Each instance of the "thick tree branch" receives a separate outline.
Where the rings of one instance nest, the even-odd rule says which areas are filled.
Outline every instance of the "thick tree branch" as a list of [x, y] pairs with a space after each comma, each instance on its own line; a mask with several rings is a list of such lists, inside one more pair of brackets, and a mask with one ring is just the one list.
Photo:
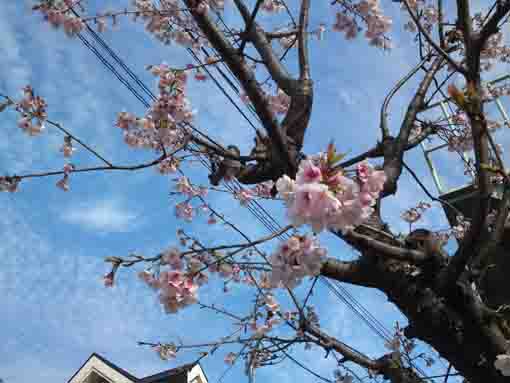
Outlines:
[[443, 22], [444, 24], [443, 5], [443, 0], [437, 0], [438, 20], [438, 32], [440, 44], [440, 47], [444, 50], [446, 47], [446, 45], [444, 33], [444, 27]]
[[320, 344], [336, 351], [342, 355], [346, 360], [351, 361], [361, 366], [378, 372], [382, 367], [382, 363], [372, 359], [352, 348], [346, 344], [326, 334], [316, 327], [305, 321], [303, 323], [303, 330], [317, 339]]
[[471, 259], [479, 266], [489, 254], [497, 249], [503, 239], [506, 220], [510, 212], [510, 188], [507, 184], [499, 207], [494, 229], [489, 235], [484, 235], [480, 243], [475, 242], [477, 236], [480, 235], [479, 231], [470, 230], [467, 234], [467, 238], [462, 241], [460, 247], [452, 258], [447, 268], [442, 271], [438, 276], [437, 282], [439, 290], [446, 291], [450, 288], [465, 270], [466, 266]]
[[397, 189], [397, 183], [402, 171], [402, 162], [404, 153], [409, 141], [410, 134], [418, 112], [422, 109], [426, 93], [430, 86], [437, 71], [441, 68], [444, 57], [440, 56], [435, 59], [426, 75], [425, 75], [408, 107], [398, 135], [395, 139], [390, 137], [382, 143], [384, 146], [384, 162], [383, 167], [387, 176], [387, 180], [382, 193], [382, 198], [395, 193]]
[[374, 288], [378, 287], [377, 279], [372, 278], [374, 277], [372, 266], [367, 263], [362, 259], [350, 262], [342, 261], [332, 257], [328, 257], [323, 263], [321, 269], [321, 275], [331, 279], [355, 285]]
[[300, 76], [300, 80], [310, 80], [310, 72], [308, 52], [308, 38], [307, 33], [309, 20], [310, 4], [310, 0], [302, 0], [299, 20], [298, 33], [298, 50], [299, 60]]
[[430, 60], [430, 55], [428, 55], [405, 76], [400, 80], [397, 83], [391, 90], [385, 98], [381, 108], [380, 117], [380, 127], [382, 134], [383, 140], [390, 136], [390, 132], [388, 126], [388, 114], [387, 110], [390, 102], [393, 97], [409, 79], [411, 79], [428, 60]]
[[290, 95], [296, 84], [296, 80], [292, 78], [278, 57], [272, 49], [271, 42], [266, 36], [265, 32], [255, 21], [251, 19], [251, 14], [249, 10], [242, 0], [233, 0], [238, 9], [247, 27], [251, 23], [251, 28], [246, 30], [246, 36], [253, 45], [261, 57], [273, 79], [284, 92]]
[[479, 46], [482, 50], [490, 36], [498, 32], [499, 32], [499, 23], [510, 11], [510, 2], [506, 1], [501, 2], [498, 0], [495, 13], [492, 16], [483, 27], [479, 34], [478, 41]]
[[391, 353], [375, 360], [356, 350], [335, 338], [328, 335], [318, 328], [304, 321], [303, 329], [306, 333], [311, 335], [316, 338], [315, 342], [322, 346], [327, 350], [334, 350], [343, 356], [343, 361], [348, 361], [353, 362], [374, 372], [381, 375], [386, 379], [388, 379], [393, 383], [423, 383], [423, 381], [411, 368], [407, 368], [402, 365], [401, 359], [397, 353]]
[[405, 247], [397, 247], [380, 241], [370, 236], [358, 233], [353, 231], [341, 236], [356, 248], [366, 250], [374, 250], [378, 256], [416, 263], [424, 262], [429, 258], [430, 254], [426, 254], [422, 251], [412, 250]]

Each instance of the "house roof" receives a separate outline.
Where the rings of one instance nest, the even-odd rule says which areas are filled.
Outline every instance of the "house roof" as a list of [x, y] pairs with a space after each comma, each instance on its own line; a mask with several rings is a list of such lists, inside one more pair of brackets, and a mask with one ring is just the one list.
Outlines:
[[[72, 382], [75, 376], [79, 374], [81, 370], [85, 368], [93, 358], [95, 358], [105, 365], [132, 382], [139, 383], [187, 383], [188, 379], [188, 374], [198, 363], [196, 362], [187, 364], [152, 375], [139, 379], [125, 370], [119, 367], [102, 356], [96, 353], [90, 354], [90, 356], [69, 380], [68, 383]], [[83, 371], [84, 374], [89, 374], [85, 371]], [[93, 361], [90, 363], [98, 363]], [[170, 382], [169, 378], [172, 378]]]
[[172, 377], [172, 383], [187, 383], [187, 373], [198, 363], [190, 363], [179, 367], [171, 369], [149, 376], [143, 378], [138, 381], [141, 383], [157, 383], [167, 381], [168, 378]]
[[90, 357], [95, 356], [110, 367], [125, 376], [129, 379], [135, 382], [137, 382], [139, 379], [125, 370], [119, 367], [102, 356], [96, 353], [93, 353]]
[[68, 383], [72, 382], [76, 375], [78, 375], [83, 368], [88, 365], [90, 361], [94, 358], [98, 359], [101, 362], [110, 368], [114, 370], [128, 379], [133, 382], [138, 382], [139, 379], [125, 370], [119, 367], [102, 356], [94, 352], [89, 357], [71, 377], [68, 381]]

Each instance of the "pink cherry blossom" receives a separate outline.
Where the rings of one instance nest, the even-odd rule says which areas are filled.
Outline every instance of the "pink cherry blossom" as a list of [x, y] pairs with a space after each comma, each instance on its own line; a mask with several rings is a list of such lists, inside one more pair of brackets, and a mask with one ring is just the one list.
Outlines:
[[69, 163], [68, 163], [63, 166], [63, 170], [65, 175], [69, 175], [71, 172], [75, 170], [75, 166], [73, 164]]
[[297, 185], [302, 185], [307, 183], [322, 182], [322, 175], [321, 171], [319, 167], [315, 166], [311, 160], [305, 160], [301, 162], [296, 178]]
[[275, 183], [272, 181], [265, 181], [265, 182], [257, 184], [254, 189], [253, 192], [258, 196], [264, 198], [271, 198], [272, 196], [271, 192]]
[[182, 270], [183, 266], [183, 262], [181, 258], [181, 254], [179, 250], [177, 248], [173, 247], [166, 250], [162, 253], [161, 262], [162, 265], [169, 265], [172, 269], [177, 270]]
[[80, 18], [71, 16], [66, 18], [63, 24], [63, 27], [65, 32], [67, 36], [72, 37], [76, 36], [79, 33], [85, 28], [85, 24]]
[[194, 189], [190, 183], [188, 178], [184, 176], [179, 178], [175, 186], [176, 190], [180, 193], [184, 194], [190, 197], [192, 197], [196, 194]]
[[188, 202], [185, 201], [180, 203], [176, 204], [175, 209], [176, 216], [179, 218], [183, 218], [187, 221], [192, 221], [192, 220], [194, 216], [194, 210], [192, 205]]
[[194, 80], [200, 81], [202, 82], [207, 80], [208, 78], [206, 74], [204, 72], [200, 71], [196, 73], [194, 77], [196, 79]]
[[245, 206], [249, 204], [249, 203], [254, 197], [254, 192], [249, 189], [248, 189], [243, 188], [237, 191], [236, 191], [234, 195], [236, 199], [240, 202], [241, 206]]
[[174, 173], [178, 170], [179, 166], [179, 161], [176, 159], [172, 157], [165, 159], [158, 164], [157, 170], [158, 170], [160, 174], [165, 174]]
[[64, 174], [64, 177], [57, 182], [56, 185], [59, 188], [66, 192], [70, 190], [69, 182], [69, 178], [68, 174]]
[[286, 175], [284, 175], [278, 179], [276, 185], [277, 190], [279, 194], [285, 201], [290, 202], [290, 201], [293, 197], [295, 189], [295, 182], [291, 178]]
[[330, 168], [333, 166], [325, 152], [300, 162], [295, 182], [286, 175], [277, 180], [276, 186], [279, 194], [284, 200], [287, 207], [287, 215], [295, 226], [306, 224], [310, 225], [315, 233], [327, 229], [346, 231], [351, 229], [360, 224], [372, 214], [375, 202], [383, 188], [386, 180], [385, 172], [376, 170], [366, 162], [360, 163], [357, 167], [355, 180], [346, 177], [341, 170]]
[[71, 157], [73, 153], [76, 149], [73, 147], [72, 142], [72, 138], [69, 136], [65, 136], [64, 138], [64, 142], [60, 149], [60, 152], [62, 152], [65, 158], [66, 157]]
[[[319, 274], [322, 260], [326, 254], [326, 250], [320, 247], [316, 239], [307, 236], [303, 237], [294, 236], [280, 245], [276, 251], [270, 256], [270, 262], [272, 266], [271, 277], [271, 285], [274, 287], [284, 287], [292, 288], [298, 285], [304, 276], [315, 276]], [[276, 309], [277, 302], [270, 299], [268, 304]]]
[[367, 161], [363, 161], [357, 165], [357, 175], [360, 180], [362, 183], [366, 183], [370, 175], [371, 170], [370, 166]]
[[154, 277], [154, 275], [150, 272], [147, 270], [145, 270], [138, 273], [138, 277], [143, 281], [150, 287], [154, 289], [158, 289], [160, 288], [160, 284], [158, 279]]
[[229, 352], [225, 357], [224, 359], [225, 363], [229, 365], [233, 365], [235, 361], [237, 358], [237, 354], [232, 352]]
[[105, 287], [112, 287], [114, 284], [114, 272], [112, 271], [103, 277], [103, 282]]
[[16, 177], [0, 176], [0, 191], [7, 192], [14, 192], [18, 191], [18, 187], [20, 180], [20, 178]]
[[172, 271], [168, 271], [164, 270], [159, 275], [159, 288], [160, 292], [159, 299], [166, 312], [171, 313], [175, 313], [180, 309], [190, 305], [196, 303], [197, 299], [197, 295], [198, 285], [193, 281], [191, 277], [181, 271], [176, 270]]
[[284, 10], [286, 10], [284, 6], [280, 1], [276, 0], [263, 0], [263, 2], [260, 8], [267, 12], [274, 13]]
[[153, 348], [155, 352], [157, 352], [161, 359], [167, 361], [165, 360], [175, 359], [177, 355], [177, 349], [175, 345], [171, 344], [161, 344], [154, 347]]
[[292, 204], [288, 209], [287, 213], [292, 222], [297, 226], [304, 224], [309, 224], [315, 232], [319, 232], [325, 229], [328, 224], [329, 217], [340, 209], [340, 204], [338, 200], [325, 184], [313, 183], [298, 185], [294, 194], [294, 199]]

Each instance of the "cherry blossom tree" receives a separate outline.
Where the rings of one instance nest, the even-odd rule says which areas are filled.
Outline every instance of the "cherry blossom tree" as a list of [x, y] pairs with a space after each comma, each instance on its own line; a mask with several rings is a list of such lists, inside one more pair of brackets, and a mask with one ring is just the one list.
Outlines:
[[[30, 174], [11, 174], [0, 177], [0, 190], [13, 193], [31, 187], [30, 178], [56, 179], [56, 187], [72, 193], [72, 179], [85, 172], [134, 171], [152, 167], [175, 180], [175, 215], [186, 222], [205, 215], [204, 225], [224, 224], [239, 233], [246, 241], [211, 246], [192, 233], [180, 230], [177, 234], [179, 244], [148, 258], [137, 254], [106, 258], [113, 268], [104, 277], [104, 286], [112, 286], [121, 268], [138, 268], [139, 279], [152, 288], [169, 315], [194, 304], [233, 320], [231, 334], [206, 344], [186, 344], [162, 339], [160, 343], [139, 342], [152, 348], [164, 359], [173, 359], [185, 350], [197, 350], [202, 358], [230, 344], [239, 344], [239, 352], [225, 352], [225, 364], [243, 363], [250, 377], [256, 369], [288, 359], [294, 346], [314, 344], [336, 359], [338, 366], [330, 381], [350, 382], [355, 374], [350, 366], [368, 372], [367, 378], [383, 378], [395, 383], [427, 382], [413, 367], [415, 341], [426, 343], [451, 365], [443, 377], [446, 382], [452, 367], [470, 383], [510, 381], [510, 332], [508, 310], [510, 295], [503, 284], [510, 267], [505, 256], [508, 252], [510, 196], [510, 179], [504, 164], [500, 146], [490, 133], [501, 125], [487, 117], [485, 105], [495, 97], [510, 93], [508, 84], [487, 85], [485, 80], [499, 63], [508, 63], [510, 49], [504, 45], [502, 28], [510, 16], [510, 0], [488, 1], [483, 12], [473, 14], [471, 1], [413, 0], [390, 1], [368, 0], [330, 0], [331, 24], [310, 25], [309, 16], [316, 1], [250, 0], [135, 0], [118, 10], [89, 9], [83, 0], [39, 0], [33, 8], [34, 14], [73, 39], [89, 26], [101, 33], [122, 18], [145, 24], [145, 31], [164, 44], [176, 44], [194, 52], [199, 62], [178, 69], [170, 63], [148, 63], [147, 69], [158, 81], [157, 97], [142, 116], [120, 111], [116, 123], [129, 147], [154, 153], [152, 161], [135, 165], [115, 164], [53, 119], [45, 98], [28, 84], [20, 97], [4, 94], [0, 110], [17, 114], [20, 133], [29, 136], [44, 134], [46, 129], [57, 129], [64, 135], [60, 153], [66, 159], [62, 169]], [[302, 150], [312, 111], [314, 92], [308, 47], [326, 33], [341, 32], [346, 39], [363, 38], [375, 49], [391, 50], [392, 21], [382, 10], [400, 6], [408, 36], [416, 42], [416, 67], [390, 90], [380, 109], [380, 138], [369, 150], [348, 157], [338, 145], [325, 141], [323, 152], [306, 154]], [[406, 328], [397, 328], [385, 354], [373, 359], [320, 328], [320, 315], [309, 303], [318, 277], [380, 290], [408, 320]], [[477, 192], [469, 218], [425, 189], [431, 201], [416, 201], [416, 206], [402, 212], [401, 218], [409, 224], [409, 233], [397, 234], [381, 214], [381, 205], [398, 190], [405, 169], [423, 189], [423, 185], [405, 162], [405, 155], [432, 138], [443, 141], [451, 152], [473, 154], [464, 163]], [[186, 92], [189, 81], [209, 82], [208, 68], [225, 64], [243, 88], [242, 100], [254, 110], [264, 128], [255, 133], [253, 151], [244, 154], [232, 143], [218, 143], [194, 127], [194, 112]], [[287, 211], [288, 225], [268, 236], [254, 239], [242, 232], [208, 201], [208, 192], [228, 192], [242, 207], [255, 200], [278, 200]], [[252, 288], [255, 298], [251, 312], [238, 314], [200, 300], [200, 291], [208, 288], [211, 278], [224, 280], [226, 289], [231, 284], [244, 284]], [[423, 228], [413, 231], [413, 226], [432, 205], [455, 210], [456, 222], [450, 230], [436, 232]], [[389, 130], [390, 100], [411, 78], [419, 80], [397, 131]], [[319, 243], [318, 234], [327, 230], [358, 252], [357, 259], [344, 262]], [[210, 168], [208, 185], [195, 184], [186, 174], [186, 163], [204, 159]], [[99, 166], [86, 168], [72, 162], [74, 151], [82, 149], [103, 163]], [[230, 6], [238, 13], [241, 29], [221, 24], [217, 15]], [[451, 122], [429, 111], [439, 95], [452, 110]], [[268, 25], [259, 16], [263, 13], [290, 20], [285, 26]], [[284, 58], [291, 49], [297, 50], [297, 70], [292, 74]], [[448, 240], [457, 243], [449, 253], [444, 249]], [[463, 78], [462, 85], [452, 80], [454, 74]], [[503, 192], [494, 200], [495, 185]], [[273, 247], [271, 252], [262, 251], [261, 245]], [[206, 56], [204, 46], [215, 54]]]

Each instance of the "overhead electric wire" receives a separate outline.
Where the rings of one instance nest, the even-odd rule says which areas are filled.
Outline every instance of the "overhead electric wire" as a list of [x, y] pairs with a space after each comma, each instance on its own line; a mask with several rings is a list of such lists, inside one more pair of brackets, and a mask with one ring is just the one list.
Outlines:
[[[121, 67], [128, 75], [153, 101], [157, 98], [154, 94], [138, 77], [124, 62], [109, 46], [99, 34], [95, 31], [88, 23], [84, 22], [87, 31], [90, 35], [111, 57], [117, 63], [121, 66]], [[78, 12], [76, 12], [71, 6], [71, 10], [74, 15], [78, 17], [81, 17]], [[80, 40], [84, 39], [83, 33], [79, 32], [78, 35]]]
[[82, 34], [78, 34], [78, 37], [83, 44], [101, 61], [106, 68], [110, 70], [119, 81], [130, 90], [130, 91], [144, 106], [149, 107], [150, 105], [144, 98], [144, 97], [139, 94], [122, 76], [98, 51]]
[[329, 288], [331, 292], [347, 305], [366, 325], [385, 341], [390, 341], [392, 337], [385, 333], [385, 329], [381, 329], [377, 324], [372, 323], [370, 319], [369, 319], [352, 304], [348, 298], [343, 295], [337, 290], [338, 286], [334, 286], [330, 281], [325, 278], [321, 278], [321, 281], [325, 286]]
[[[208, 74], [217, 87], [242, 116], [257, 133], [257, 128], [240, 107], [236, 104], [232, 98], [224, 88], [212, 74], [206, 66], [202, 66], [203, 70]], [[201, 65], [203, 65], [202, 61], [198, 57], [190, 48], [190, 53], [197, 62]]]

